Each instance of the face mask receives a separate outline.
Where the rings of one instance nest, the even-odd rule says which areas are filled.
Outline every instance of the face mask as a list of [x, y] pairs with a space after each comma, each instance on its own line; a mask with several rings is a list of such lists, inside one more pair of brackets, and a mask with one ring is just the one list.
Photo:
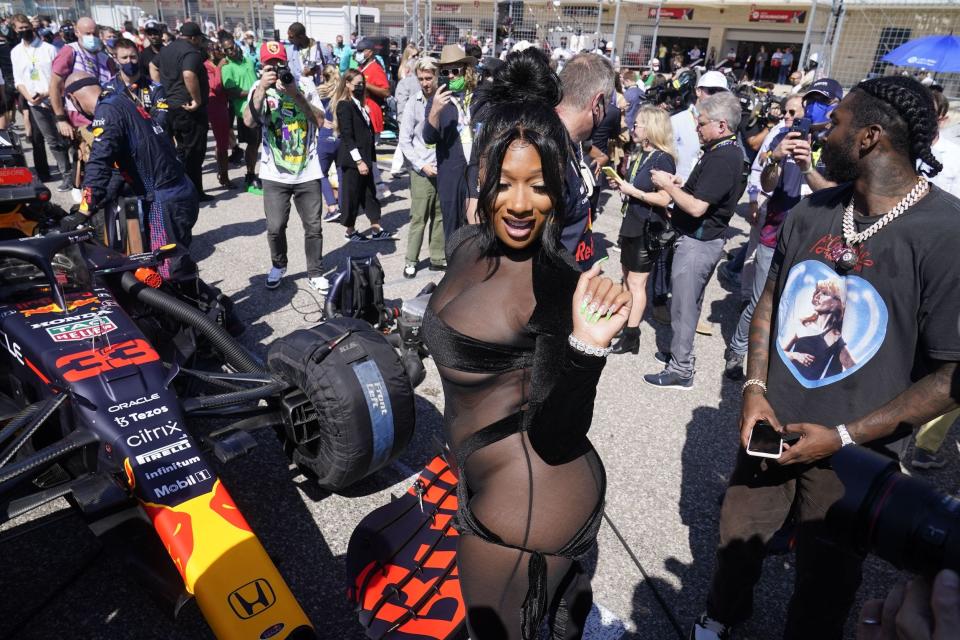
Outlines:
[[28, 43], [33, 41], [34, 37], [34, 33], [33, 29], [29, 29], [18, 32], [18, 34], [21, 40]]
[[103, 42], [105, 43], [107, 47], [112, 48], [116, 45], [117, 39], [118, 38], [108, 38]]
[[96, 53], [100, 51], [102, 45], [100, 40], [97, 36], [90, 34], [92, 35], [83, 35], [80, 39], [81, 46], [86, 50], [92, 53]]
[[365, 85], [361, 84], [354, 87], [352, 91], [353, 95], [356, 99], [361, 101], [364, 99], [365, 91]]
[[805, 108], [805, 114], [811, 121], [814, 124], [824, 123], [829, 121], [829, 114], [834, 110], [834, 105], [830, 105], [818, 102], [814, 102], [812, 103], [808, 103]]
[[457, 76], [449, 81], [448, 86], [449, 90], [453, 92], [462, 92], [465, 88], [465, 78], [462, 76]]
[[138, 63], [128, 62], [130, 63], [125, 63], [120, 66], [123, 73], [125, 75], [129, 78], [133, 78], [139, 74], [139, 67]]
[[355, 57], [356, 61], [361, 64], [365, 61], [365, 56], [364, 52], [360, 51], [361, 52], [356, 52]]

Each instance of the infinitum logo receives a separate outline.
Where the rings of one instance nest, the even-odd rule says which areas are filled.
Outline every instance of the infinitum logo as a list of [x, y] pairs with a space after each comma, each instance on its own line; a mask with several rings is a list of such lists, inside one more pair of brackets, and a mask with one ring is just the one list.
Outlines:
[[147, 472], [145, 474], [145, 479], [155, 479], [175, 470], [188, 467], [196, 463], [200, 462], [200, 458], [196, 456], [184, 460], [174, 461], [168, 465], [162, 466], [153, 471]]

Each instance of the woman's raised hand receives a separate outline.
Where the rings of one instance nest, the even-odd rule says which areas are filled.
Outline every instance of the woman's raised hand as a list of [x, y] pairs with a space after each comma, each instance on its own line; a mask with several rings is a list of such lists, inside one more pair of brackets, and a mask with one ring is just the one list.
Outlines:
[[632, 303], [632, 294], [621, 285], [601, 275], [601, 267], [605, 258], [595, 263], [588, 271], [581, 274], [573, 299], [573, 336], [590, 345], [606, 348], [626, 324]]

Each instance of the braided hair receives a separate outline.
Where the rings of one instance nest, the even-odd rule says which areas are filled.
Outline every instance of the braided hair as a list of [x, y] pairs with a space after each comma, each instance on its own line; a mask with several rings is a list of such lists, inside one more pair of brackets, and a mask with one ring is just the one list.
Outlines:
[[942, 165], [932, 153], [931, 146], [938, 134], [937, 114], [930, 92], [917, 80], [904, 76], [888, 76], [862, 81], [854, 89], [858, 99], [853, 112], [853, 125], [858, 128], [877, 123], [883, 127], [893, 147], [899, 150], [909, 150], [910, 159], [915, 166], [919, 159], [928, 167], [922, 172], [929, 177], [933, 177], [943, 169]]

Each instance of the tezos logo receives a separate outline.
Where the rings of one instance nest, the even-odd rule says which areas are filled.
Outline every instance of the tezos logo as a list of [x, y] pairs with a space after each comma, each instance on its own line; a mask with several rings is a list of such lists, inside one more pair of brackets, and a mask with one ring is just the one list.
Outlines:
[[121, 427], [125, 427], [129, 425], [131, 420], [135, 423], [140, 422], [148, 418], [154, 417], [168, 412], [168, 407], [165, 405], [144, 411], [127, 414], [127, 416], [119, 416], [114, 418], [114, 421]]

